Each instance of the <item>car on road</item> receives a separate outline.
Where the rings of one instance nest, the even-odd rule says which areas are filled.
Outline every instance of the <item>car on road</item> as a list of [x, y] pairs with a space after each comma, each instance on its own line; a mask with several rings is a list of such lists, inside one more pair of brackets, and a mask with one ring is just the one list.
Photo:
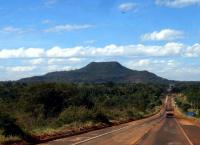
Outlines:
[[172, 111], [166, 111], [166, 118], [173, 118], [174, 116], [174, 112]]

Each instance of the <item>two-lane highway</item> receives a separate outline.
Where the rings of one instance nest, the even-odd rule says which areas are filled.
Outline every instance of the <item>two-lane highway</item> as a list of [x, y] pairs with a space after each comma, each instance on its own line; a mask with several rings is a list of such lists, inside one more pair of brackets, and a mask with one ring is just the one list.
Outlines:
[[[135, 145], [133, 144], [140, 145], [200, 145], [200, 128], [192, 124], [183, 124], [186, 122], [178, 120], [174, 117], [166, 118], [164, 111], [164, 107], [162, 113], [158, 113], [158, 114], [146, 119], [135, 121], [117, 126], [107, 128], [90, 132], [83, 134], [75, 136], [55, 140], [41, 145]], [[166, 104], [171, 104], [171, 98], [167, 96]]]
[[[194, 124], [190, 122], [185, 119], [175, 118], [178, 116], [167, 116], [164, 120], [160, 122], [157, 126], [150, 131], [148, 135], [143, 137], [137, 144], [138, 145], [200, 145], [200, 128], [198, 127]], [[167, 102], [166, 103], [166, 115], [169, 110], [173, 112], [174, 104], [171, 97], [169, 97]]]
[[165, 118], [159, 114], [156, 115], [142, 120], [130, 122], [131, 123], [124, 124], [117, 126], [111, 127], [104, 129], [99, 130], [90, 132], [76, 136], [55, 140], [41, 145], [77, 145], [81, 144], [86, 145], [132, 145], [148, 132], [148, 131], [154, 127]]
[[151, 131], [148, 135], [147, 137], [143, 138], [143, 140], [137, 145], [193, 145], [188, 137], [182, 129], [180, 125], [175, 118], [167, 118], [165, 119], [153, 129]]

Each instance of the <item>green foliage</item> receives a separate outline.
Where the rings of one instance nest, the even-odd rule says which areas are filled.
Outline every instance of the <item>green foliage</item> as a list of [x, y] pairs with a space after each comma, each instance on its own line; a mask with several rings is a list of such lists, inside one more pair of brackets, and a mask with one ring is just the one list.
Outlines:
[[187, 110], [191, 108], [191, 105], [187, 102], [185, 102], [180, 99], [176, 99], [177, 105], [185, 112], [189, 111]]
[[176, 92], [182, 93], [185, 97], [180, 97], [176, 99], [177, 103], [178, 106], [182, 108], [182, 110], [186, 112], [190, 109], [195, 110], [193, 111], [197, 111], [197, 115], [200, 108], [200, 83], [195, 83], [189, 82], [191, 83], [183, 83], [177, 84], [177, 85], [174, 89], [175, 93]]
[[112, 82], [117, 83], [139, 83], [137, 82], [144, 83], [155, 83], [169, 84], [171, 81], [168, 80], [157, 76], [154, 74], [147, 71], [138, 71], [129, 69], [123, 66], [117, 62], [93, 62], [82, 68], [70, 71], [58, 71], [46, 74], [47, 75], [33, 77], [29, 78], [21, 79], [20, 82], [26, 82], [30, 83], [30, 82], [34, 83], [39, 82], [58, 82], [62, 83], [66, 82], [87, 83], [108, 83], [108, 86], [113, 84], [112, 83]]
[[115, 84], [111, 83], [105, 84], [78, 84], [44, 83], [27, 84], [11, 83], [0, 83], [0, 102], [1, 110], [5, 115], [0, 114], [0, 127], [4, 130], [3, 135], [16, 135], [24, 139], [23, 130], [33, 133], [36, 130], [42, 128], [56, 128], [72, 124], [76, 122], [81, 124], [87, 122], [98, 123], [102, 123], [110, 125], [112, 120], [124, 120], [133, 119], [133, 120], [141, 118], [146, 114], [154, 112], [156, 107], [161, 105], [160, 97], [166, 86], [147, 84]]
[[32, 142], [33, 144], [34, 140], [34, 139], [22, 129], [21, 128], [16, 122], [16, 119], [11, 118], [9, 115], [4, 113], [0, 112], [0, 130], [3, 130], [2, 135], [7, 136], [5, 137], [13, 136], [17, 136], [23, 139], [28, 142]]

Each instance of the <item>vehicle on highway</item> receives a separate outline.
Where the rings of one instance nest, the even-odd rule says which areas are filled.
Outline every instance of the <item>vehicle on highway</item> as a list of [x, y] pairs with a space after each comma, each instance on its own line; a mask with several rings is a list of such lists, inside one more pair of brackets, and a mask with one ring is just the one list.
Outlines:
[[174, 116], [174, 111], [172, 110], [168, 111], [166, 111], [166, 117], [169, 118], [173, 118]]
[[174, 117], [174, 109], [172, 105], [171, 98], [166, 105], [165, 111], [166, 113], [166, 117], [169, 118], [170, 118]]

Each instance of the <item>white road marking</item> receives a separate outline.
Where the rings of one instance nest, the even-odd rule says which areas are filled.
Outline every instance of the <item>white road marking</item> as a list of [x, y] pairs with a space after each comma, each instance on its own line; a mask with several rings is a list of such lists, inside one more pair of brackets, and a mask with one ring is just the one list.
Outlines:
[[90, 138], [79, 142], [73, 144], [73, 145], [77, 145], [82, 143], [87, 142], [91, 140], [95, 139], [99, 137], [104, 136], [108, 134], [110, 134], [114, 132], [116, 132], [123, 129], [130, 127], [132, 125], [130, 125], [123, 127], [109, 132], [103, 134], [93, 137]]
[[[93, 140], [100, 137], [110, 134], [114, 132], [115, 132], [125, 129], [134, 125], [139, 125], [143, 127], [145, 125], [143, 124], [147, 124], [145, 122], [141, 124], [134, 124], [136, 123], [129, 125], [128, 125], [124, 127], [111, 131], [103, 134], [97, 135], [99, 136], [92, 137], [88, 139], [81, 141], [73, 144], [71, 145], [76, 145], [87, 142], [91, 140]], [[154, 119], [150, 121], [156, 121]], [[159, 119], [161, 118], [156, 118]]]
[[168, 142], [170, 143], [166, 143], [169, 145], [183, 145], [179, 142]]
[[175, 117], [175, 120], [179, 127], [182, 132], [186, 138], [190, 145], [194, 145], [187, 135], [186, 133], [179, 123]]

